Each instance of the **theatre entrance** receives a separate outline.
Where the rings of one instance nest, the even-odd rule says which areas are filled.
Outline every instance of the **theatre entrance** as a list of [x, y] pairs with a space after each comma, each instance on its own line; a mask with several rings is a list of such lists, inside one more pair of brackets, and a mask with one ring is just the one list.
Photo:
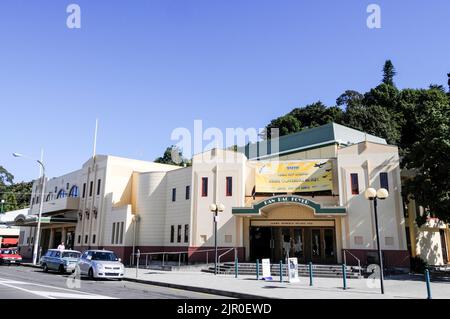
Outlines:
[[333, 226], [331, 227], [307, 226], [303, 227], [297, 226], [262, 226], [252, 225], [250, 228], [250, 257], [252, 261], [259, 259], [269, 258], [275, 263], [285, 259], [287, 256], [292, 257], [297, 257], [300, 263], [305, 263], [312, 262], [318, 264], [332, 264], [337, 262], [336, 255], [336, 240], [334, 223], [332, 220]]

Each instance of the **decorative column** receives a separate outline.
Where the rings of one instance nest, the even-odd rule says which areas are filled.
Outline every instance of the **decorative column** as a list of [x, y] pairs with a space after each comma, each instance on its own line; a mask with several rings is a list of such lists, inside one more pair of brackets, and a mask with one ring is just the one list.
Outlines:
[[55, 232], [54, 228], [51, 228], [50, 231], [49, 247], [49, 249], [51, 249], [55, 248], [54, 245], [54, 238]]

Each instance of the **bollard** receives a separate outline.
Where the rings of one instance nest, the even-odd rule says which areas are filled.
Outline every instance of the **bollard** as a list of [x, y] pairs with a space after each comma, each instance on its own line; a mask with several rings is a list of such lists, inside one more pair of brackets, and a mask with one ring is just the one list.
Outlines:
[[426, 269], [425, 272], [425, 276], [427, 291], [427, 299], [431, 300], [432, 298], [431, 292], [430, 277], [430, 273], [428, 269]]
[[235, 278], [238, 278], [238, 270], [239, 266], [238, 264], [238, 260], [239, 259], [235, 258]]
[[283, 262], [281, 261], [280, 260], [279, 265], [280, 279], [280, 283], [284, 282], [283, 281]]
[[312, 262], [309, 262], [309, 272], [310, 282], [310, 286], [313, 286], [313, 275]]
[[344, 264], [342, 264], [343, 280], [343, 289], [346, 290], [347, 290], [347, 278], [346, 265]]
[[257, 258], [256, 263], [256, 280], [259, 280], [259, 261]]

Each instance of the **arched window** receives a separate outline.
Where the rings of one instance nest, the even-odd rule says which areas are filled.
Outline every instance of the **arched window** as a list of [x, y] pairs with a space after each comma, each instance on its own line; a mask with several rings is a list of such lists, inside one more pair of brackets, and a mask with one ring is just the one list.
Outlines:
[[51, 199], [52, 201], [52, 193], [49, 193], [46, 198], [46, 202], [50, 201]]
[[57, 197], [57, 199], [64, 198], [67, 196], [66, 192], [62, 189], [61, 189], [58, 194]]
[[77, 186], [75, 185], [70, 189], [69, 196], [69, 197], [73, 197], [75, 198], [79, 196], [79, 190]]

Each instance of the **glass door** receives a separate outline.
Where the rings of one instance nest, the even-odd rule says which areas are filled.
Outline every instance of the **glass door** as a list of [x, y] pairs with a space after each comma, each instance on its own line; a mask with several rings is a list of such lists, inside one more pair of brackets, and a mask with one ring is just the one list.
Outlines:
[[293, 257], [297, 257], [299, 263], [304, 263], [306, 262], [305, 258], [304, 239], [304, 230], [300, 228], [294, 228], [293, 231], [294, 245], [293, 250]]
[[324, 248], [323, 246], [324, 256], [324, 261], [327, 263], [335, 263], [336, 261], [335, 244], [335, 240], [334, 229], [323, 229], [323, 242]]
[[322, 251], [321, 230], [319, 229], [312, 229], [311, 232], [311, 258], [313, 263], [318, 263], [322, 262]]

